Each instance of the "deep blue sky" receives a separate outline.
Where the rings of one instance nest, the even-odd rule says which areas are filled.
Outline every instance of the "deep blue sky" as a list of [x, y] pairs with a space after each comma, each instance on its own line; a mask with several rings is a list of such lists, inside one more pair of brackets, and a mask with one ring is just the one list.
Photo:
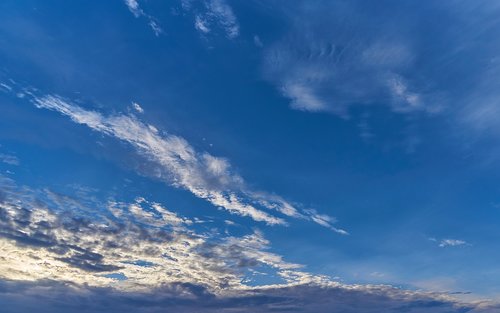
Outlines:
[[[4, 1], [0, 3], [0, 149], [1, 251], [6, 256], [0, 269], [2, 289], [19, 288], [26, 294], [49, 281], [54, 291], [43, 296], [55, 299], [66, 281], [91, 288], [105, 288], [115, 302], [134, 293], [144, 295], [170, 284], [188, 284], [218, 295], [210, 307], [246, 307], [233, 292], [279, 283], [269, 297], [285, 294], [296, 297], [295, 286], [335, 286], [342, 289], [355, 284], [362, 295], [370, 283], [401, 287], [419, 299], [421, 292], [438, 292], [431, 297], [454, 295], [463, 301], [500, 298], [499, 240], [500, 204], [500, 122], [500, 6], [494, 1], [329, 1], [129, 0], [123, 1]], [[383, 310], [402, 308], [392, 289], [379, 291]], [[457, 300], [441, 299], [438, 306], [421, 304], [414, 312], [445, 312]], [[6, 292], [0, 300], [12, 304], [12, 312], [27, 310]], [[322, 307], [310, 306], [302, 298], [300, 307], [321, 313]], [[358, 312], [370, 312], [371, 298], [365, 307], [346, 306]], [[158, 307], [168, 306], [169, 301], [158, 300]], [[201, 259], [195, 270], [188, 265]]]

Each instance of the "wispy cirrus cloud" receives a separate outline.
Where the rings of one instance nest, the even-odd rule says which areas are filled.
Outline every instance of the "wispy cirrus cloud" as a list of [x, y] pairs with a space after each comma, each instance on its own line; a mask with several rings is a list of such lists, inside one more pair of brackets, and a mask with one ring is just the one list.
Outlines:
[[[264, 55], [264, 75], [290, 102], [292, 108], [312, 112], [328, 112], [348, 117], [350, 108], [369, 105], [385, 106], [394, 112], [407, 114], [422, 112], [434, 114], [449, 110], [452, 102], [454, 113], [458, 112], [457, 107], [464, 107], [471, 99], [463, 98], [464, 93], [474, 93], [476, 98], [475, 88], [463, 89], [471, 76], [499, 76], [495, 53], [499, 45], [493, 35], [497, 30], [496, 24], [488, 22], [494, 15], [490, 12], [498, 10], [498, 6], [491, 4], [470, 4], [429, 3], [416, 10], [400, 2], [388, 1], [391, 5], [375, 7], [359, 1], [345, 2], [320, 1], [316, 3], [302, 3], [293, 7], [280, 8], [290, 26], [281, 38], [266, 47]], [[493, 80], [477, 78], [471, 85], [488, 85]], [[486, 44], [476, 41], [477, 33], [493, 39]], [[437, 23], [429, 18], [428, 12], [432, 12], [447, 23]], [[471, 18], [467, 15], [473, 10], [482, 17]], [[477, 44], [485, 47], [479, 50], [473, 48]], [[449, 73], [455, 73], [454, 79], [450, 80]]]
[[439, 242], [439, 247], [443, 247], [452, 246], [452, 247], [456, 246], [460, 246], [467, 245], [467, 242], [463, 240], [453, 239], [444, 239]]
[[222, 297], [214, 295], [201, 286], [191, 284], [175, 283], [165, 285], [149, 292], [126, 293], [109, 288], [83, 287], [49, 280], [37, 283], [16, 281], [0, 281], [0, 300], [6, 304], [4, 312], [9, 313], [40, 312], [55, 313], [106, 312], [114, 311], [119, 312], [158, 313], [168, 311], [183, 313], [187, 312], [214, 313], [223, 311], [256, 313], [293, 312], [316, 313], [320, 312], [343, 313], [356, 313], [360, 312], [375, 313], [381, 312], [394, 313], [404, 312], [417, 313], [493, 313], [500, 312], [500, 308], [497, 304], [486, 301], [471, 303], [462, 303], [442, 295], [406, 291], [386, 286], [325, 286], [313, 284], [279, 287], [257, 288], [247, 291], [239, 291]]
[[438, 246], [442, 248], [449, 247], [468, 246], [470, 246], [470, 244], [464, 240], [458, 239], [453, 239], [447, 238], [443, 239], [429, 238], [429, 240], [434, 242], [438, 244]]
[[[264, 222], [271, 225], [287, 224], [285, 217], [289, 217], [310, 220], [341, 234], [347, 235], [346, 231], [333, 226], [335, 219], [319, 213], [310, 209], [300, 209], [290, 203], [279, 196], [265, 192], [252, 190], [247, 186], [243, 178], [233, 172], [229, 163], [226, 159], [213, 156], [205, 152], [198, 152], [184, 139], [178, 136], [162, 134], [153, 126], [145, 124], [132, 115], [121, 115], [105, 116], [95, 111], [87, 110], [57, 96], [50, 95], [41, 97], [35, 96], [30, 100], [39, 108], [56, 111], [71, 118], [75, 123], [86, 125], [91, 129], [128, 143], [140, 154], [146, 158], [159, 169], [158, 178], [163, 180], [174, 186], [188, 190], [194, 195], [205, 200], [234, 214], [251, 217], [255, 221]], [[276, 216], [267, 211], [280, 212], [284, 217]]]
[[440, 105], [432, 102], [433, 96], [426, 88], [417, 87], [420, 83], [408, 74], [408, 70], [415, 66], [418, 51], [412, 39], [404, 34], [405, 30], [393, 29], [391, 23], [381, 23], [374, 17], [362, 13], [361, 4], [356, 2], [348, 3], [335, 3], [321, 2], [321, 4], [302, 4], [296, 7], [285, 9], [291, 27], [284, 36], [265, 50], [264, 57], [264, 76], [275, 85], [290, 102], [292, 109], [314, 112], [328, 112], [348, 117], [349, 107], [359, 105], [382, 104], [397, 112], [406, 113], [419, 111], [436, 112], [441, 109]]
[[284, 15], [289, 26], [279, 39], [265, 46], [263, 57], [263, 75], [290, 103], [290, 108], [311, 112], [326, 112], [349, 118], [351, 111], [369, 110], [369, 106], [385, 107], [393, 113], [417, 116], [443, 117], [438, 121], [451, 126], [450, 133], [476, 139], [493, 136], [498, 137], [499, 97], [497, 82], [500, 76], [499, 60], [497, 54], [500, 44], [497, 34], [500, 28], [495, 19], [500, 9], [497, 4], [491, 2], [479, 3], [456, 2], [452, 3], [426, 3], [416, 8], [398, 1], [388, 0], [384, 6], [373, 6], [361, 1], [300, 3], [296, 6], [276, 6], [277, 13]]
[[20, 163], [19, 159], [15, 156], [10, 154], [0, 153], [0, 162], [2, 162], [11, 165], [19, 165]]
[[128, 8], [131, 13], [137, 18], [144, 17], [148, 20], [148, 24], [156, 36], [158, 36], [163, 33], [163, 30], [153, 16], [144, 12], [142, 8], [140, 6], [138, 0], [124, 0], [125, 4]]
[[194, 14], [194, 25], [196, 30], [205, 35], [210, 33], [215, 30], [222, 30], [228, 39], [233, 39], [239, 36], [240, 28], [238, 21], [230, 5], [224, 0], [209, 0], [197, 1], [183, 0], [181, 3], [184, 10]]

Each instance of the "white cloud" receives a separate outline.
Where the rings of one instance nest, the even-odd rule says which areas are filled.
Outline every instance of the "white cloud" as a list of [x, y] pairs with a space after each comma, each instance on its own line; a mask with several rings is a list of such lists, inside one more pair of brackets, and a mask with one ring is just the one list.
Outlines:
[[125, 0], [125, 3], [129, 9], [131, 13], [133, 13], [134, 16], [138, 18], [139, 17], [144, 14], [144, 13], [140, 7], [139, 8], [139, 4], [137, 0]]
[[177, 226], [184, 225], [189, 225], [193, 224], [193, 221], [186, 218], [180, 217], [175, 213], [168, 210], [159, 203], [154, 202], [150, 202], [140, 196], [133, 203], [127, 204], [128, 203], [113, 202], [109, 203], [109, 208], [115, 217], [122, 218], [128, 214], [129, 217], [153, 226], [159, 226], [159, 227], [167, 225]]
[[207, 21], [202, 17], [198, 15], [195, 18], [195, 28], [201, 32], [207, 34], [205, 33], [209, 33], [210, 31], [209, 27], [207, 25]]
[[96, 112], [85, 110], [78, 106], [70, 104], [55, 96], [48, 96], [35, 99], [35, 103], [38, 108], [43, 108], [57, 111], [71, 118], [74, 122], [86, 125], [92, 129], [130, 143], [139, 152], [159, 165], [170, 174], [169, 180], [173, 185], [189, 190], [196, 196], [207, 200], [213, 204], [224, 208], [232, 213], [251, 217], [257, 221], [261, 221], [271, 224], [284, 224], [283, 220], [260, 210], [249, 204], [244, 203], [231, 189], [242, 185], [242, 181], [239, 176], [228, 173], [217, 173], [213, 171], [214, 163], [223, 163], [223, 161], [217, 162], [217, 158], [204, 154], [200, 155], [181, 137], [170, 135], [162, 136], [132, 116], [121, 115], [106, 117]]
[[[246, 268], [272, 267], [276, 272], [297, 270], [302, 266], [283, 261], [282, 257], [268, 251], [269, 243], [259, 231], [242, 237], [215, 237], [213, 232], [208, 235], [197, 233], [190, 228], [192, 221], [166, 209], [160, 204], [139, 197], [132, 203], [112, 201], [105, 205], [91, 201], [90, 207], [80, 202], [81, 211], [72, 209], [73, 202], [81, 200], [62, 196], [58, 202], [47, 201], [47, 190], [34, 190], [27, 187], [17, 187], [13, 181], [0, 177], [3, 194], [0, 204], [0, 249], [4, 252], [0, 258], [0, 279], [36, 281], [49, 279], [81, 285], [116, 288], [131, 291], [155, 289], [169, 283], [188, 283], [202, 286], [216, 293], [233, 291], [249, 288], [241, 282]], [[125, 280], [118, 282], [109, 273], [122, 275]], [[81, 201], [88, 202], [88, 198]], [[92, 206], [100, 208], [95, 210]]]
[[153, 31], [156, 36], [158, 36], [163, 33], [163, 29], [159, 26], [158, 22], [157, 22], [150, 17], [149, 19], [149, 23], [148, 24]]
[[222, 158], [215, 157], [207, 153], [199, 153], [183, 138], [173, 135], [163, 135], [149, 125], [143, 123], [133, 116], [124, 115], [104, 116], [97, 112], [84, 109], [56, 96], [34, 97], [33, 102], [37, 107], [56, 111], [71, 118], [74, 122], [85, 125], [94, 130], [126, 142], [130, 144], [160, 170], [158, 178], [165, 180], [174, 186], [188, 190], [196, 196], [205, 200], [234, 214], [251, 217], [254, 221], [260, 221], [272, 225], [288, 223], [282, 218], [275, 216], [262, 209], [267, 209], [280, 212], [286, 216], [310, 220], [340, 233], [346, 232], [332, 226], [334, 219], [324, 215], [312, 214], [310, 210], [301, 213], [293, 205], [276, 195], [250, 190], [240, 176], [232, 172], [229, 162]]
[[388, 79], [387, 84], [393, 98], [393, 102], [392, 105], [394, 110], [398, 112], [409, 112], [421, 109], [422, 105], [422, 100], [420, 95], [416, 93], [410, 92], [408, 86], [400, 76], [396, 75]]
[[442, 248], [447, 247], [454, 247], [459, 246], [470, 245], [470, 244], [463, 240], [455, 239], [437, 239], [432, 237], [428, 239], [438, 244], [438, 246]]
[[139, 113], [144, 113], [144, 109], [137, 103], [136, 102], [132, 102], [132, 105], [133, 109]]
[[[460, 303], [447, 294], [419, 292], [379, 285], [349, 285], [336, 282], [326, 276], [312, 274], [302, 270], [300, 265], [283, 260], [282, 256], [269, 251], [270, 244], [259, 231], [240, 237], [214, 237], [214, 233], [200, 234], [192, 230], [187, 219], [165, 209], [152, 208], [168, 214], [175, 214], [176, 218], [164, 224], [156, 224], [163, 218], [148, 211], [157, 204], [139, 196], [133, 203], [114, 202], [106, 206], [91, 201], [99, 210], [86, 206], [88, 199], [71, 198], [61, 195], [58, 203], [47, 201], [46, 190], [35, 190], [28, 187], [19, 187], [11, 180], [0, 176], [0, 185], [5, 192], [0, 203], [0, 282], [0, 300], [9, 299], [8, 303], [20, 298], [24, 300], [16, 304], [21, 311], [34, 311], [22, 306], [35, 299], [37, 308], [42, 304], [50, 308], [54, 299], [63, 312], [79, 312], [71, 307], [75, 302], [80, 308], [84, 302], [86, 310], [99, 312], [108, 310], [110, 304], [121, 311], [154, 312], [169, 310], [177, 312], [217, 312], [221, 310], [255, 312], [295, 311], [299, 309], [304, 312], [398, 312], [402, 311], [435, 313], [458, 312], [475, 309], [479, 312], [493, 312], [493, 303], [481, 302], [469, 304]], [[263, 269], [282, 278], [284, 282], [257, 286], [247, 285], [246, 273], [260, 273]], [[81, 202], [82, 212], [68, 208], [65, 201]], [[60, 312], [49, 308], [49, 312]], [[102, 300], [106, 305], [99, 307]]]
[[291, 99], [291, 107], [295, 109], [314, 112], [319, 111], [324, 111], [329, 109], [325, 102], [325, 99], [321, 99], [314, 91], [312, 86], [306, 83], [295, 81], [289, 83], [285, 83], [282, 90], [284, 96]]
[[227, 4], [225, 0], [204, 0], [201, 7], [194, 7], [192, 1], [183, 0], [181, 3], [184, 10], [193, 12], [195, 16], [194, 19], [194, 24], [195, 28], [204, 35], [209, 33], [218, 28], [222, 29], [229, 39], [233, 39], [239, 36], [239, 23], [231, 7]]
[[254, 35], [253, 39], [254, 41], [254, 43], [257, 47], [262, 48], [264, 46], [262, 41], [258, 35]]
[[148, 24], [156, 36], [159, 36], [162, 32], [163, 34], [163, 30], [153, 16], [144, 12], [141, 8], [138, 1], [136, 0], [124, 0], [125, 3], [131, 13], [137, 18], [144, 17], [148, 20]]
[[12, 89], [12, 87], [7, 84], [3, 83], [0, 83], [0, 87], [1, 87], [7, 91], [11, 91]]
[[290, 106], [294, 109], [313, 112], [327, 112], [347, 117], [351, 106], [386, 105], [395, 112], [401, 113], [422, 112], [434, 113], [442, 108], [435, 101], [434, 91], [419, 87], [424, 84], [421, 79], [414, 79], [407, 70], [415, 66], [418, 51], [412, 37], [404, 36], [404, 30], [396, 31], [370, 16], [365, 16], [362, 9], [355, 2], [343, 3], [332, 2], [289, 7], [286, 11], [286, 16], [290, 25], [289, 30], [279, 40], [266, 46], [264, 54], [263, 70], [265, 78], [275, 86], [290, 102]]
[[451, 247], [467, 245], [467, 242], [462, 240], [454, 239], [444, 239], [439, 242], [439, 247], [446, 247], [451, 246]]
[[0, 153], [0, 162], [2, 162], [11, 165], [19, 165], [20, 163], [19, 159], [16, 156], [8, 154]]
[[228, 38], [236, 38], [239, 34], [239, 26], [236, 17], [233, 12], [232, 8], [223, 0], [211, 0], [207, 2], [208, 13], [207, 14], [215, 19], [224, 29]]

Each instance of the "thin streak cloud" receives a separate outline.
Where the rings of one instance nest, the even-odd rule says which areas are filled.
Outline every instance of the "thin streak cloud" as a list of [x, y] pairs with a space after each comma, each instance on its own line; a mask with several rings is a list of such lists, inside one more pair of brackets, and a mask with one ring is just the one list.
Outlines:
[[94, 130], [126, 142], [132, 145], [136, 151], [163, 169], [168, 174], [167, 181], [174, 186], [188, 190], [197, 197], [207, 200], [215, 206], [223, 208], [231, 213], [249, 217], [256, 221], [264, 222], [270, 225], [286, 225], [287, 221], [283, 218], [267, 213], [264, 209], [278, 212], [288, 217], [311, 220], [340, 234], [347, 234], [347, 232], [332, 225], [335, 219], [318, 213], [313, 210], [300, 210], [279, 196], [257, 191], [250, 190], [246, 185], [243, 178], [233, 172], [229, 163], [226, 159], [213, 156], [205, 152], [201, 153], [196, 151], [185, 139], [174, 135], [162, 135], [132, 115], [123, 115], [105, 116], [97, 112], [86, 110], [59, 97], [50, 95], [41, 97], [34, 97], [33, 102], [38, 108], [56, 111], [70, 118], [76, 123], [85, 125]]

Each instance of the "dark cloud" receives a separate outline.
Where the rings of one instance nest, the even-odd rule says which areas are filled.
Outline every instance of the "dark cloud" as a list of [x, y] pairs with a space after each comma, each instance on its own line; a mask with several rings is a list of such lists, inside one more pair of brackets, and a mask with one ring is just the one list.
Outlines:
[[313, 285], [301, 285], [278, 288], [256, 289], [250, 292], [236, 292], [231, 296], [216, 296], [203, 287], [187, 283], [169, 284], [147, 293], [131, 293], [121, 292], [108, 288], [84, 288], [52, 281], [26, 282], [0, 281], [0, 302], [3, 306], [2, 313], [39, 312], [63, 313], [97, 312], [130, 312], [147, 313], [174, 312], [178, 313], [197, 312], [204, 313], [227, 312], [269, 313], [273, 312], [348, 313], [394, 313], [398, 312], [419, 313], [491, 313], [500, 312], [500, 307], [486, 303], [462, 304], [435, 295], [412, 293], [389, 287], [380, 286], [367, 288], [324, 287]]

